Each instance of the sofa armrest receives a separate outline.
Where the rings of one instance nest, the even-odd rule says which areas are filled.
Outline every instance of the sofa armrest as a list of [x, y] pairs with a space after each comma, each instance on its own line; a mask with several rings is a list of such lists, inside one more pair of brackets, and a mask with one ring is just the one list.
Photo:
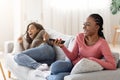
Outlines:
[[119, 59], [117, 67], [120, 68], [120, 59]]
[[12, 53], [14, 45], [14, 41], [6, 41], [4, 44], [4, 52], [7, 53]]

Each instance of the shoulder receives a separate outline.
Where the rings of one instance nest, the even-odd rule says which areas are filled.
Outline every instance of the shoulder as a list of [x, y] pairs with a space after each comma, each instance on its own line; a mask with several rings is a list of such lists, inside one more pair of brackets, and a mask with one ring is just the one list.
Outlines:
[[101, 44], [108, 44], [106, 40], [100, 37], [99, 42], [100, 40]]
[[42, 30], [38, 33], [44, 33], [42, 34], [46, 33], [46, 30]]
[[46, 33], [48, 33], [44, 30], [43, 30], [39, 31], [39, 32], [34, 39], [42, 39], [42, 36]]
[[77, 33], [76, 39], [83, 39], [84, 37], [84, 33], [79, 33], [78, 35]]
[[80, 33], [76, 35], [75, 41], [78, 43], [82, 44], [84, 41], [84, 33]]
[[35, 38], [37, 38], [42, 37], [45, 33], [49, 34], [45, 31], [47, 30], [41, 30], [37, 35]]
[[42, 30], [37, 34], [36, 38], [37, 36], [41, 36], [47, 31], [44, 30]]
[[109, 47], [109, 45], [107, 41], [105, 39], [101, 38], [100, 37], [99, 42], [101, 49], [104, 49]]

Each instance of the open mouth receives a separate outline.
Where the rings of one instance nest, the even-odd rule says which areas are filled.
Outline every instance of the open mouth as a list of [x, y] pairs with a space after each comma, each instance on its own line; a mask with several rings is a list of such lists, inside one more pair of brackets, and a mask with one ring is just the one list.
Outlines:
[[88, 30], [84, 30], [84, 34], [88, 34], [90, 32]]
[[32, 33], [29, 33], [29, 35], [32, 35]]
[[31, 34], [30, 32], [29, 35], [32, 39], [33, 35], [32, 32]]

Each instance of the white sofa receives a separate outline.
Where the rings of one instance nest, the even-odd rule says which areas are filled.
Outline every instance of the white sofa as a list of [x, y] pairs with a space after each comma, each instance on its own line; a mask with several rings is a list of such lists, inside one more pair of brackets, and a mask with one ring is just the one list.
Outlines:
[[[12, 54], [11, 53], [13, 49], [14, 45], [14, 42], [13, 41], [9, 41], [5, 43], [5, 48], [6, 58], [5, 56], [6, 61], [5, 64], [6, 62], [6, 67], [8, 70], [9, 71], [13, 73], [19, 80], [46, 80], [43, 76], [43, 74], [45, 74], [49, 73], [49, 71], [47, 72], [43, 72], [41, 75], [40, 72], [36, 72], [36, 70], [21, 66], [17, 64], [16, 63], [13, 58], [14, 55]], [[94, 72], [84, 73], [78, 74], [74, 74], [66, 76], [65, 76], [64, 80], [120, 80], [120, 68], [118, 68], [116, 69], [118, 70], [106, 70]], [[47, 29], [46, 29], [49, 34], [50, 34], [51, 38], [63, 38], [61, 39], [65, 40], [65, 45], [71, 50], [72, 47], [74, 42], [74, 36], [66, 35], [60, 33], [53, 30]], [[58, 47], [57, 46], [55, 47], [57, 55], [57, 60], [61, 59], [65, 60], [65, 55], [63, 51]], [[120, 67], [120, 63], [119, 62], [119, 67]]]

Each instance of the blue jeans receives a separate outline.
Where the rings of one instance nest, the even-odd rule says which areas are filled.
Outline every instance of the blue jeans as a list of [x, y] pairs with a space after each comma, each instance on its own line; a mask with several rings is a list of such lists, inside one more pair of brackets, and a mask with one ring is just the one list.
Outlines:
[[55, 52], [54, 48], [46, 43], [41, 44], [40, 46], [26, 50], [20, 53], [15, 55], [14, 58], [15, 61], [20, 65], [35, 69], [42, 63], [48, 63], [46, 64], [51, 65], [51, 62], [52, 64], [55, 60], [56, 55]]
[[64, 73], [59, 73], [55, 75], [49, 75], [47, 78], [47, 80], [64, 80], [64, 76], [66, 76], [70, 74], [69, 72], [62, 72]]
[[51, 75], [50, 75], [46, 78], [49, 80], [64, 80], [64, 76], [69, 75], [69, 74], [71, 71], [73, 67], [73, 64], [69, 61], [65, 61], [59, 60], [51, 64], [51, 68], [50, 66], [51, 71]]

